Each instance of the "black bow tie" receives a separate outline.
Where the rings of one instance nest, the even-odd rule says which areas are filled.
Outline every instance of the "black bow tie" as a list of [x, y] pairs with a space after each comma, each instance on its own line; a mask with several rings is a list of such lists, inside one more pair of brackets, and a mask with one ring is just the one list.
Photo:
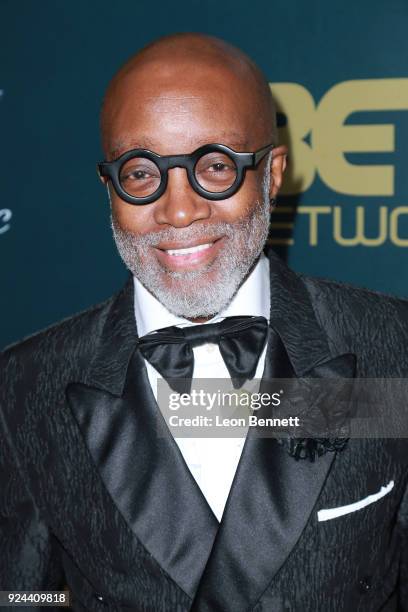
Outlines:
[[179, 393], [190, 392], [194, 366], [194, 358], [192, 348], [207, 343], [215, 343], [219, 345], [220, 352], [223, 358], [232, 380], [234, 388], [239, 388], [245, 381], [254, 378], [258, 361], [266, 341], [267, 322], [264, 317], [235, 316], [229, 317], [218, 323], [197, 325], [181, 328], [173, 326], [160, 329], [155, 333], [151, 333], [139, 338], [138, 345], [143, 355], [151, 364], [168, 382], [171, 387]]

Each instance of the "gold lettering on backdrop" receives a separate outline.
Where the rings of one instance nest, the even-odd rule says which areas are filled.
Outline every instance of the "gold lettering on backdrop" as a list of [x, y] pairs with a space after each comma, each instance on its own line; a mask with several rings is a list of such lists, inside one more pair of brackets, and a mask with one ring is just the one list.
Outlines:
[[400, 215], [408, 215], [408, 206], [402, 206], [394, 208], [390, 215], [390, 239], [392, 243], [398, 246], [408, 247], [408, 238], [403, 238], [399, 237], [398, 232], [398, 222]]
[[[295, 245], [295, 239], [292, 234], [299, 221], [299, 225], [296, 229], [296, 241], [304, 243], [310, 246], [318, 246], [320, 235], [324, 236], [326, 240], [329, 235], [327, 224], [332, 228], [331, 234], [335, 243], [343, 247], [353, 247], [361, 245], [367, 247], [378, 247], [382, 245], [388, 240], [397, 247], [408, 247], [408, 236], [401, 236], [400, 222], [402, 217], [408, 217], [408, 206], [400, 206], [390, 210], [387, 206], [380, 206], [374, 211], [371, 205], [365, 206], [356, 206], [351, 212], [354, 216], [354, 222], [344, 221], [344, 209], [340, 206], [319, 206], [301, 205], [296, 210], [298, 217], [298, 222], [285, 220], [279, 221], [279, 215], [293, 215], [296, 207], [284, 205], [274, 209], [271, 220], [271, 235], [268, 241], [270, 245]], [[376, 225], [375, 236], [367, 237], [367, 228], [368, 216], [372, 221], [375, 216]], [[308, 224], [305, 235], [302, 220], [305, 216]], [[282, 235], [284, 230], [288, 230], [288, 235]], [[323, 229], [320, 225], [323, 221], [325, 225]], [[347, 232], [352, 235], [346, 237]]]
[[387, 216], [388, 208], [382, 205], [379, 209], [379, 235], [375, 238], [368, 238], [364, 235], [365, 231], [365, 211], [363, 206], [357, 206], [355, 209], [356, 214], [355, 227], [355, 235], [351, 238], [345, 238], [342, 234], [342, 208], [339, 206], [334, 206], [333, 231], [333, 235], [335, 242], [343, 246], [353, 246], [362, 245], [371, 247], [381, 245], [386, 241], [387, 235], [388, 218]]
[[318, 214], [328, 214], [331, 212], [331, 208], [328, 206], [303, 206], [298, 209], [298, 214], [305, 214], [309, 215], [309, 246], [316, 246], [318, 243]]
[[[271, 90], [277, 102], [278, 111], [287, 116], [287, 125], [279, 129], [282, 141], [288, 145], [293, 163], [293, 174], [289, 176], [281, 193], [288, 195], [304, 192], [310, 187], [317, 171], [325, 184], [334, 191], [349, 195], [370, 196], [375, 195], [390, 196], [394, 195], [394, 166], [389, 164], [352, 164], [345, 159], [345, 153], [382, 152], [393, 152], [395, 148], [395, 127], [391, 124], [345, 125], [346, 120], [354, 113], [365, 111], [385, 111], [408, 110], [408, 78], [403, 78], [344, 81], [335, 85], [324, 95], [316, 107], [312, 96], [305, 87], [292, 83], [283, 83], [271, 84]], [[310, 135], [310, 145], [303, 140]]]

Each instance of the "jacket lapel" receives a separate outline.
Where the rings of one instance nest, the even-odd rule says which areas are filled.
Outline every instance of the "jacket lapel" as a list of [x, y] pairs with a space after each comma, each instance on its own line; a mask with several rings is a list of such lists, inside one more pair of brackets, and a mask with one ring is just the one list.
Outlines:
[[133, 284], [131, 278], [111, 307], [104, 325], [99, 348], [84, 380], [70, 383], [66, 391], [68, 403], [97, 469], [113, 501], [134, 534], [165, 571], [189, 596], [193, 597], [210, 553], [217, 529], [218, 523], [187, 467], [175, 442], [165, 424], [153, 395], [143, 359], [136, 349], [137, 333], [133, 311]]
[[[219, 530], [192, 608], [192, 612], [213, 612], [231, 610], [238, 612], [252, 609], [292, 551], [303, 531], [323, 487], [335, 456], [335, 452], [328, 452], [314, 462], [303, 460], [297, 461], [274, 439], [257, 437], [252, 429], [247, 437]], [[354, 355], [331, 355], [324, 332], [317, 323], [307, 291], [302, 281], [271, 252], [271, 312], [267, 351], [262, 385], [267, 388], [267, 381], [276, 378], [307, 377], [349, 378], [354, 376]]]

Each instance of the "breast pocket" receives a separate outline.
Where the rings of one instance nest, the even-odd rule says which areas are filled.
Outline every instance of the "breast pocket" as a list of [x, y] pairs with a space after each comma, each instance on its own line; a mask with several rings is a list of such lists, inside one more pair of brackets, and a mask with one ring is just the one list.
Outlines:
[[386, 485], [381, 486], [380, 490], [351, 503], [341, 506], [337, 506], [329, 508], [324, 508], [317, 511], [317, 520], [320, 522], [324, 522], [329, 520], [333, 520], [340, 517], [357, 512], [377, 502], [391, 492], [394, 487], [394, 480], [390, 480]]
[[320, 544], [326, 547], [339, 546], [350, 541], [355, 540], [373, 530], [383, 527], [392, 526], [401, 499], [402, 489], [394, 479], [388, 479], [384, 482], [379, 483], [375, 490], [367, 491], [365, 496], [360, 490], [358, 496], [343, 494], [339, 500], [339, 495], [331, 504], [329, 498], [317, 504], [313, 519], [316, 534]]

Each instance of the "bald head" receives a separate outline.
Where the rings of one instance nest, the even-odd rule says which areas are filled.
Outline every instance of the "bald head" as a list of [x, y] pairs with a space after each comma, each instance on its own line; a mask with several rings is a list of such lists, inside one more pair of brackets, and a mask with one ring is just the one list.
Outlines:
[[[157, 120], [166, 113], [166, 130], [170, 128], [168, 118], [175, 114], [175, 131], [182, 129], [186, 136], [194, 136], [191, 123], [195, 120], [202, 123], [204, 112], [214, 124], [215, 132], [219, 124], [219, 136], [214, 132], [215, 141], [222, 141], [223, 132], [237, 133], [236, 141], [248, 141], [247, 146], [256, 147], [272, 142], [276, 143], [276, 113], [269, 86], [261, 71], [243, 52], [222, 40], [209, 36], [197, 34], [177, 34], [162, 38], [150, 44], [128, 60], [113, 78], [108, 87], [103, 102], [101, 116], [101, 128], [102, 144], [106, 157], [111, 159], [133, 144], [128, 137], [129, 116], [142, 120], [146, 104], [157, 113]], [[139, 130], [143, 131], [142, 123], [138, 120]], [[218, 114], [223, 120], [218, 122]], [[202, 135], [205, 141], [204, 129]]]

